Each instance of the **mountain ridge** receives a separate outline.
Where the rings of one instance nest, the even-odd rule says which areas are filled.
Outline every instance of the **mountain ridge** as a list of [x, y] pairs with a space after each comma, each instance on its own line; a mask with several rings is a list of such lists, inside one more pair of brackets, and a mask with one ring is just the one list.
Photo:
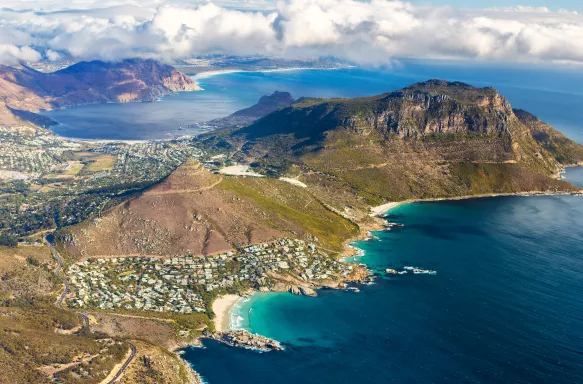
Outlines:
[[14, 67], [0, 65], [0, 125], [14, 125], [19, 123], [18, 117], [11, 113], [10, 108], [29, 112], [73, 106], [82, 104], [119, 102], [152, 101], [174, 92], [199, 90], [200, 88], [191, 78], [168, 65], [149, 59], [127, 59], [119, 62], [105, 62], [101, 61], [81, 62], [52, 73], [43, 73], [26, 66]]
[[247, 108], [237, 111], [226, 117], [213, 120], [207, 123], [220, 128], [238, 126], [244, 126], [250, 124], [263, 117], [275, 111], [280, 108], [289, 106], [293, 104], [294, 100], [289, 92], [276, 91], [272, 94], [262, 96], [257, 103]]

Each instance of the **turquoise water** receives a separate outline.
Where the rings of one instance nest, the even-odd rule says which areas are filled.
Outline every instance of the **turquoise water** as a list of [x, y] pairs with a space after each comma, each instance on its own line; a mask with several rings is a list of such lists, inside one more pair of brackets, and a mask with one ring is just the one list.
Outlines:
[[222, 117], [253, 104], [263, 95], [270, 94], [275, 90], [291, 92], [295, 98], [306, 96], [329, 97], [353, 97], [375, 95], [401, 88], [416, 82], [434, 78], [462, 81], [478, 86], [494, 86], [511, 101], [514, 107], [527, 109], [567, 134], [573, 139], [583, 142], [583, 91], [583, 72], [577, 69], [561, 68], [494, 66], [463, 63], [405, 61], [401, 66], [389, 69], [358, 69], [294, 71], [261, 73], [232, 73], [200, 79], [199, 83], [205, 91], [182, 93], [165, 97], [160, 102], [144, 103], [89, 105], [44, 113], [62, 124], [53, 128], [56, 133], [66, 137], [100, 139], [157, 139], [186, 134], [197, 134], [197, 130], [186, 129], [187, 125]]
[[[361, 293], [341, 291], [321, 291], [318, 298], [299, 297], [288, 294], [258, 294], [238, 308], [236, 315], [242, 318], [241, 325], [248, 330], [280, 340], [287, 345], [284, 352], [257, 353], [205, 341], [205, 349], [195, 348], [186, 350], [185, 358], [211, 383], [388, 383], [579, 383], [583, 368], [583, 198], [570, 196], [547, 197], [505, 197], [403, 205], [390, 212], [392, 221], [403, 223], [404, 227], [376, 233], [377, 239], [356, 244], [367, 254], [357, 260], [369, 265], [378, 275], [375, 285], [361, 286]], [[401, 268], [407, 265], [437, 270], [437, 276], [409, 275], [388, 278], [381, 272], [388, 268]]]

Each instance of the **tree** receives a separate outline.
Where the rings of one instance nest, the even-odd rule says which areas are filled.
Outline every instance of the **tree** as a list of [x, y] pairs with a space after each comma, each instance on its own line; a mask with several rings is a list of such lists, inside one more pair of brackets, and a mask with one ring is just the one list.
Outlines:
[[18, 245], [18, 239], [13, 235], [9, 233], [3, 232], [4, 233], [0, 233], [0, 246], [15, 247]]

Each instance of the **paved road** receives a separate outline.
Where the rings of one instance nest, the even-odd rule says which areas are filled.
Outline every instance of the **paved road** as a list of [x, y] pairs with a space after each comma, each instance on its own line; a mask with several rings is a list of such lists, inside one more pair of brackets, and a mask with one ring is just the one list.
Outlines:
[[64, 290], [55, 303], [57, 307], [62, 308], [62, 303], [63, 301], [69, 293], [71, 289], [69, 282], [64, 278], [61, 273], [63, 268], [63, 263], [62, 259], [51, 241], [50, 241], [48, 235], [45, 240], [49, 247], [53, 256], [57, 260], [58, 265], [54, 272], [58, 279], [62, 281], [65, 286]]
[[126, 369], [135, 357], [136, 353], [136, 346], [131, 343], [126, 341], [126, 342], [129, 346], [131, 350], [131, 353], [127, 360], [124, 363], [117, 373], [108, 383], [109, 384], [114, 384], [122, 375]]
[[[72, 287], [65, 277], [62, 275], [63, 265], [63, 261], [61, 257], [48, 236], [44, 238], [49, 247], [53, 256], [57, 262], [58, 265], [54, 272], [58, 279], [62, 281], [65, 287], [55, 304], [58, 308], [63, 308], [62, 304], [64, 300], [71, 291]], [[131, 354], [126, 360], [113, 378], [107, 384], [114, 384], [123, 374], [136, 355], [136, 346], [126, 340], [131, 350]], [[84, 326], [91, 333], [89, 318], [87, 314], [80, 312], [76, 313], [82, 318]]]

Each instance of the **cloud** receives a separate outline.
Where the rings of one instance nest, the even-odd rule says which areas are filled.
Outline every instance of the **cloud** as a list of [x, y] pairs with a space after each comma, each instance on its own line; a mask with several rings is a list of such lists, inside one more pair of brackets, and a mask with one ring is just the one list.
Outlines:
[[19, 47], [14, 45], [6, 44], [0, 44], [0, 62], [7, 64], [18, 64], [19, 61], [35, 62], [41, 59], [41, 55], [35, 50], [27, 46]]
[[367, 2], [352, 0], [288, 0], [275, 3], [269, 0], [223, 1], [215, 3], [180, 0], [99, 0], [48, 0], [26, 1], [7, 0], [7, 8], [0, 9], [0, 48], [0, 62], [47, 59], [56, 60], [60, 57], [114, 60], [134, 56], [154, 58], [167, 61], [207, 54], [251, 55], [256, 54], [294, 58], [315, 58], [323, 56], [334, 56], [367, 65], [383, 65], [403, 57], [514, 61], [583, 62], [583, 15], [562, 10], [555, 13], [544, 7], [495, 8], [479, 10], [457, 9], [450, 6], [417, 6], [404, 1], [374, 0]]

